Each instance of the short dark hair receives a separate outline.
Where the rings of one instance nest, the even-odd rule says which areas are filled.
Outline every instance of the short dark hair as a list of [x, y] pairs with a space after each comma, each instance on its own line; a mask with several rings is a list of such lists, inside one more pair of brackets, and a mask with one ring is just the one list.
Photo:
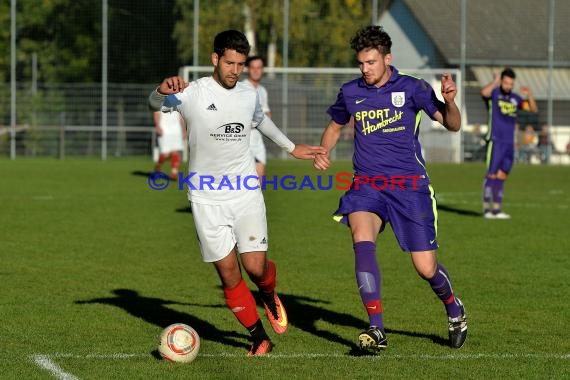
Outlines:
[[250, 67], [249, 66], [252, 61], [261, 60], [264, 66], [266, 65], [265, 59], [262, 57], [258, 55], [248, 56], [245, 63], [246, 67]]
[[351, 40], [350, 43], [351, 48], [357, 53], [365, 49], [376, 49], [383, 55], [390, 54], [392, 43], [390, 36], [385, 31], [382, 26], [370, 25], [360, 29]]
[[230, 49], [247, 56], [250, 50], [250, 46], [248, 41], [246, 37], [242, 32], [235, 30], [227, 30], [217, 34], [214, 40], [214, 45], [213, 50], [219, 57], [223, 56], [225, 50]]
[[514, 79], [516, 78], [516, 75], [513, 69], [509, 68], [505, 68], [501, 73], [501, 79], [506, 76], [507, 77]]

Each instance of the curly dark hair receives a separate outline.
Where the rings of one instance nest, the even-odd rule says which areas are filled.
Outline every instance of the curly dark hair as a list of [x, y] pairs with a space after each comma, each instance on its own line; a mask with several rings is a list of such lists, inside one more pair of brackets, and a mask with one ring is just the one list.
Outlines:
[[392, 42], [390, 36], [385, 31], [382, 26], [372, 25], [360, 29], [351, 40], [350, 43], [351, 48], [357, 53], [365, 49], [376, 49], [383, 55], [389, 54], [391, 51]]
[[250, 50], [250, 46], [248, 41], [246, 37], [242, 32], [235, 30], [226, 30], [216, 35], [214, 42], [213, 50], [219, 57], [223, 56], [225, 50], [230, 49], [234, 50], [246, 56], [248, 55]]
[[514, 79], [516, 78], [516, 75], [513, 69], [509, 68], [506, 68], [502, 71], [501, 75], [501, 79], [505, 77], [508, 77]]

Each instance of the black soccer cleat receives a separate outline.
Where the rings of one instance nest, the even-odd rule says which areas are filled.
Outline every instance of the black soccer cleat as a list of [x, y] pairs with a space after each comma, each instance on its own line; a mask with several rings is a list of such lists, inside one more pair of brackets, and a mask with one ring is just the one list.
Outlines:
[[449, 317], [448, 320], [449, 342], [451, 347], [457, 349], [461, 348], [464, 344], [467, 337], [467, 318], [466, 314], [465, 309], [461, 301], [457, 297], [457, 300], [460, 305], [461, 311], [461, 315], [453, 318]]
[[366, 330], [360, 333], [359, 337], [359, 341], [360, 349], [372, 353], [377, 353], [383, 349], [387, 348], [387, 338], [385, 333], [381, 330], [375, 326], [371, 326]]

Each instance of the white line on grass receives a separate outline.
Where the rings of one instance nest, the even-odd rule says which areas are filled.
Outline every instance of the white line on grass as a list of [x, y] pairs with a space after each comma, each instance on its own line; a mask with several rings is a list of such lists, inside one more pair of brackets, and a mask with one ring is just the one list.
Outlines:
[[[457, 353], [438, 355], [416, 354], [392, 354], [384, 352], [377, 355], [363, 356], [354, 356], [343, 353], [296, 353], [282, 354], [272, 353], [265, 356], [264, 358], [271, 359], [286, 359], [303, 358], [307, 359], [324, 358], [344, 358], [356, 360], [408, 359], [413, 360], [439, 360], [443, 361], [452, 360], [466, 360], [489, 359], [503, 360], [520, 359], [541, 359], [564, 360], [570, 360], [570, 353], [475, 353], [469, 354]], [[92, 354], [80, 355], [60, 353], [49, 355], [34, 355], [34, 358], [40, 357], [45, 358], [49, 361], [49, 357], [58, 358], [65, 358], [89, 360], [90, 359], [103, 359], [122, 360], [126, 359], [150, 357], [150, 354], [131, 354], [123, 353], [101, 354]], [[200, 353], [199, 356], [206, 358], [246, 358], [246, 353], [222, 353], [214, 354]]]
[[[520, 208], [549, 208], [566, 209], [570, 208], [569, 204], [561, 203], [546, 202], [544, 203], [533, 203], [529, 202], [525, 203], [517, 202], [508, 202], [505, 204], [509, 207]], [[461, 199], [462, 194], [470, 194], [468, 193], [443, 193], [441, 194], [436, 194], [439, 203], [449, 202], [454, 204], [471, 205], [481, 205], [481, 201], [476, 201]]]
[[79, 380], [79, 378], [71, 374], [64, 371], [55, 363], [50, 359], [49, 355], [32, 355], [33, 359], [36, 364], [40, 367], [48, 371], [55, 377], [61, 380]]

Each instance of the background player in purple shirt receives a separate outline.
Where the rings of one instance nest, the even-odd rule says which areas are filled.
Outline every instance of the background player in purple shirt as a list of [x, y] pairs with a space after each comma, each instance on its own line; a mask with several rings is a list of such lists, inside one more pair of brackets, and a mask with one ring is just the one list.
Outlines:
[[[420, 117], [422, 111], [451, 131], [459, 131], [461, 122], [460, 112], [454, 101], [457, 91], [456, 85], [448, 73], [441, 77], [443, 102], [438, 100], [431, 86], [424, 80], [401, 73], [392, 65], [391, 39], [381, 26], [368, 26], [358, 31], [351, 41], [351, 48], [355, 50], [362, 77], [343, 84], [336, 101], [328, 110], [331, 120], [323, 134], [321, 144], [329, 152], [335, 147], [341, 133], [341, 128], [354, 118], [355, 130], [353, 163], [355, 174], [352, 186], [341, 198], [339, 208], [335, 213], [336, 220], [346, 223], [350, 227], [354, 244], [356, 280], [363, 303], [369, 316], [370, 326], [358, 336], [361, 349], [375, 352], [388, 346], [382, 316], [380, 271], [376, 257], [376, 238], [390, 222], [402, 249], [411, 253], [411, 260], [418, 274], [427, 281], [443, 303], [447, 312], [450, 346], [460, 348], [467, 337], [467, 324], [465, 310], [460, 300], [455, 297], [447, 271], [437, 262], [436, 253], [437, 212], [435, 198], [425, 167], [418, 138]], [[316, 156], [314, 163], [315, 169], [324, 170], [330, 167], [329, 154]]]
[[516, 75], [512, 69], [506, 67], [500, 75], [495, 74], [493, 81], [481, 89], [480, 93], [488, 108], [488, 131], [485, 137], [487, 144], [487, 172], [484, 184], [483, 199], [483, 216], [488, 219], [509, 219], [510, 215], [503, 212], [501, 208], [503, 196], [504, 183], [512, 167], [514, 159], [514, 140], [517, 117], [517, 111], [526, 107], [529, 112], [535, 113], [539, 110], [529, 87], [521, 87], [520, 92], [527, 98], [526, 102], [519, 94], [513, 92]]

